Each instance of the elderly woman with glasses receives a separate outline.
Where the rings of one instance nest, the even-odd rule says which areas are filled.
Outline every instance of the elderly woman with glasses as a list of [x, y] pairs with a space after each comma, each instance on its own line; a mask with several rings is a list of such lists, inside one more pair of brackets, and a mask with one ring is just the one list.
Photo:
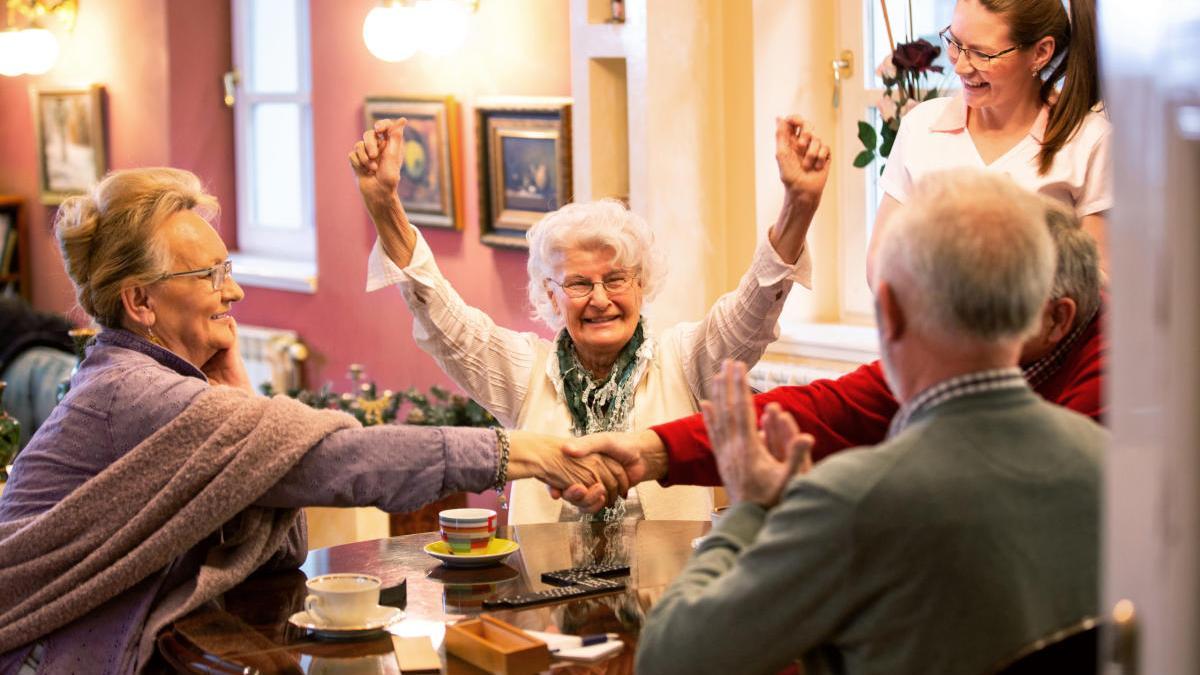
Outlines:
[[173, 169], [134, 169], [110, 174], [88, 195], [68, 199], [59, 209], [55, 231], [81, 307], [103, 327], [72, 380], [70, 392], [17, 458], [0, 504], [0, 672], [14, 672], [23, 665], [39, 672], [141, 672], [152, 659], [157, 632], [168, 623], [231, 588], [261, 566], [299, 565], [307, 549], [303, 506], [376, 506], [388, 511], [409, 511], [454, 490], [485, 491], [513, 478], [546, 477], [559, 487], [608, 481], [615, 495], [621, 467], [564, 462], [558, 439], [492, 429], [361, 426], [345, 413], [313, 410], [289, 398], [254, 396], [237, 349], [237, 326], [230, 309], [244, 294], [232, 276], [226, 248], [209, 222], [217, 207], [193, 174]]
[[915, 184], [925, 175], [944, 169], [975, 167], [1007, 174], [1025, 189], [1052, 197], [1068, 205], [1099, 244], [1102, 269], [1107, 270], [1106, 214], [1112, 203], [1111, 169], [1108, 162], [1112, 126], [1098, 109], [1100, 93], [1096, 56], [1094, 0], [1070, 0], [1069, 14], [1062, 0], [957, 0], [952, 22], [941, 34], [948, 57], [963, 86], [959, 95], [923, 102], [905, 115], [881, 180], [885, 194], [879, 206], [868, 257], [868, 280], [872, 280], [876, 247], [891, 215], [908, 199]]
[[[694, 413], [725, 358], [753, 365], [777, 334], [777, 319], [794, 280], [807, 284], [809, 269], [803, 243], [827, 178], [829, 150], [798, 117], [776, 120], [777, 159], [786, 197], [781, 213], [736, 290], [719, 298], [701, 321], [681, 324], [656, 334], [643, 323], [643, 303], [652, 299], [665, 274], [664, 257], [647, 222], [614, 200], [569, 205], [547, 215], [528, 232], [529, 250], [527, 292], [536, 317], [557, 333], [552, 340], [499, 327], [484, 313], [467, 305], [441, 274], [422, 235], [410, 224], [398, 195], [405, 121], [378, 121], [349, 154], [363, 199], [380, 236], [369, 262], [368, 291], [395, 283], [415, 317], [414, 338], [451, 378], [507, 426], [564, 436], [637, 429]], [[605, 518], [708, 519], [712, 494], [705, 488], [644, 483], [622, 503], [605, 513]], [[510, 524], [578, 519], [579, 513], [528, 481], [513, 483]]]

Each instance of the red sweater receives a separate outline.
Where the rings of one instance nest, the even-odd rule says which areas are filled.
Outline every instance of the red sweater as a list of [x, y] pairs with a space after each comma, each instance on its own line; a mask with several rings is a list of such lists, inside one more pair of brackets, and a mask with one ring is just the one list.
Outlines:
[[[759, 416], [768, 403], [777, 402], [794, 417], [801, 430], [814, 436], [813, 462], [849, 447], [876, 445], [884, 440], [891, 420], [899, 406], [887, 385], [880, 362], [876, 361], [834, 380], [819, 380], [803, 386], [782, 386], [754, 397]], [[1101, 422], [1103, 417], [1102, 386], [1106, 342], [1102, 333], [1103, 312], [1098, 312], [1061, 350], [1025, 367], [1026, 376], [1036, 392], [1044, 398]], [[668, 475], [661, 481], [664, 485], [683, 484], [715, 486], [721, 484], [702, 416], [695, 415], [652, 427], [664, 443], [668, 456]]]

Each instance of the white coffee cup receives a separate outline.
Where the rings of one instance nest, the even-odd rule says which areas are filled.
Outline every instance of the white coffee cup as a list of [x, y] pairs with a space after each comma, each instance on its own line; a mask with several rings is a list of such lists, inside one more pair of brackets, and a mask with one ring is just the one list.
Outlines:
[[378, 577], [362, 574], [345, 573], [318, 576], [308, 580], [306, 586], [310, 594], [305, 598], [305, 609], [308, 614], [326, 626], [357, 626], [365, 624], [379, 605], [381, 581]]

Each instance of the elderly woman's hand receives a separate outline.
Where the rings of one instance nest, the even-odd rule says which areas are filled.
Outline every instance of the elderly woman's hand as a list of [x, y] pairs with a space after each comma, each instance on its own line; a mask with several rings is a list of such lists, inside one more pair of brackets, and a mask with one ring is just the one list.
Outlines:
[[811, 125], [797, 115], [777, 119], [776, 142], [776, 156], [780, 179], [787, 191], [789, 199], [798, 199], [815, 205], [819, 201], [828, 177], [830, 162], [830, 148], [812, 133]]
[[351, 165], [357, 177], [360, 191], [370, 207], [372, 201], [384, 200], [394, 194], [399, 184], [404, 145], [404, 129], [407, 123], [407, 119], [402, 118], [394, 120], [377, 120], [372, 128], [365, 131], [361, 140], [356, 143], [348, 156]]
[[409, 266], [417, 238], [397, 194], [404, 154], [404, 130], [407, 123], [405, 118], [394, 120], [378, 120], [355, 145], [348, 157], [356, 175], [361, 195], [377, 231], [383, 250], [397, 267], [404, 268]]
[[[250, 380], [243, 360], [240, 355], [239, 342], [235, 339], [232, 347], [218, 351], [205, 363], [201, 366], [201, 370], [208, 378], [211, 384], [225, 385], [243, 389], [253, 392], [254, 388]], [[237, 329], [236, 322], [231, 315], [232, 328], [236, 337]]]
[[810, 125], [797, 115], [777, 119], [776, 140], [776, 155], [780, 179], [787, 191], [778, 220], [769, 232], [769, 240], [780, 257], [789, 264], [797, 263], [804, 249], [807, 232], [817, 209], [827, 180], [831, 162], [829, 147], [812, 133]]
[[[621, 464], [600, 454], [576, 458], [567, 457], [562, 451], [564, 439], [554, 436], [522, 431], [509, 431], [510, 445], [509, 480], [531, 477], [536, 478], [558, 491], [573, 485], [591, 486], [588, 493], [597, 503], [602, 495], [604, 504], [612, 504], [618, 496], [626, 495], [631, 483]], [[591, 503], [596, 509], [603, 504]]]

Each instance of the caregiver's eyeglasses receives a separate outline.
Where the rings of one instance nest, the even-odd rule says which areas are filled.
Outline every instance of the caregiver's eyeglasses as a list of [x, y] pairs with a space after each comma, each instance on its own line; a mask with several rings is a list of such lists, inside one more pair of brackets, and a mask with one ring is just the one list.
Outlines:
[[986, 72], [992, 67], [994, 60], [1020, 49], [1025, 45], [1016, 45], [994, 54], [990, 54], [974, 49], [966, 47], [960, 43], [951, 35], [949, 26], [941, 31], [939, 35], [946, 46], [946, 56], [952, 63], [956, 63], [961, 56], [965, 55], [969, 65], [977, 71]]

